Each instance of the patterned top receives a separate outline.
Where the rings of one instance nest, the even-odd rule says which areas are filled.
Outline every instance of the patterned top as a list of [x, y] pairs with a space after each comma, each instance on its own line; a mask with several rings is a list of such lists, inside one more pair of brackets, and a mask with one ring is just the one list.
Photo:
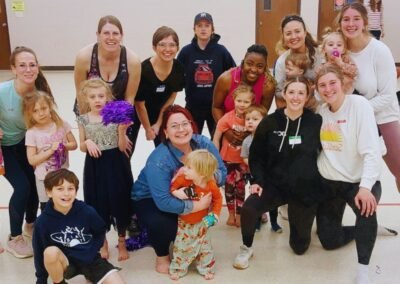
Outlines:
[[90, 122], [89, 119], [88, 114], [84, 114], [77, 117], [77, 122], [84, 127], [86, 138], [91, 140], [98, 146], [101, 151], [106, 150], [113, 149], [118, 147], [118, 125], [112, 123], [106, 126], [101, 122]]

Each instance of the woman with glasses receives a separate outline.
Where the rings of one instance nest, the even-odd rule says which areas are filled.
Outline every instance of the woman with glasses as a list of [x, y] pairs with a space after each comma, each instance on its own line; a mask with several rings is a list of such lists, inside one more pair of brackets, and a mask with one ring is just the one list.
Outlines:
[[135, 105], [138, 117], [140, 121], [136, 121], [134, 127], [136, 134], [139, 130], [140, 122], [145, 130], [146, 139], [154, 141], [155, 146], [160, 145], [160, 129], [163, 111], [174, 102], [177, 93], [183, 89], [184, 85], [184, 68], [175, 58], [179, 48], [179, 38], [175, 31], [170, 27], [162, 26], [156, 30], [153, 36], [152, 44], [155, 55], [142, 62], [142, 70], [139, 88], [135, 101]]
[[[169, 252], [169, 247], [176, 237], [178, 215], [183, 214], [196, 212], [208, 208], [211, 201], [211, 196], [207, 195], [196, 201], [187, 199], [183, 200], [174, 197], [170, 192], [170, 185], [174, 176], [182, 166], [188, 154], [194, 150], [199, 149], [206, 149], [212, 153], [218, 160], [218, 169], [215, 175], [215, 180], [219, 186], [224, 183], [226, 175], [226, 169], [218, 152], [214, 145], [209, 139], [204, 136], [196, 134], [197, 128], [189, 111], [181, 106], [175, 105], [167, 106], [163, 113], [160, 128], [160, 139], [162, 142], [150, 155], [146, 163], [132, 189], [131, 196], [139, 221], [147, 228], [150, 243], [156, 252], [156, 271], [160, 273], [168, 273], [170, 261]], [[183, 196], [186, 196], [182, 189]]]
[[[13, 51], [10, 58], [11, 69], [15, 77], [15, 79], [0, 83], [0, 131], [1, 149], [4, 157], [5, 173], [5, 177], [14, 189], [9, 202], [10, 233], [6, 249], [17, 258], [24, 258], [32, 256], [33, 252], [31, 247], [23, 236], [28, 237], [32, 237], [32, 232], [38, 208], [38, 199], [34, 171], [28, 162], [26, 154], [25, 139], [26, 127], [23, 120], [22, 105], [23, 98], [30, 93], [36, 90], [43, 91], [51, 95], [51, 91], [46, 79], [40, 69], [36, 55], [32, 49], [25, 47], [16, 47]], [[26, 222], [23, 233], [22, 228], [24, 217]]]
[[[84, 47], [78, 53], [76, 57], [74, 72], [74, 77], [77, 96], [80, 89], [81, 83], [88, 79], [99, 78], [109, 84], [116, 100], [125, 100], [133, 105], [139, 83], [141, 70], [140, 61], [138, 57], [133, 51], [122, 45], [123, 35], [123, 31], [121, 23], [118, 18], [110, 15], [102, 17], [99, 21], [97, 31], [97, 42]], [[136, 141], [131, 127], [126, 131], [130, 141]], [[124, 152], [132, 154], [133, 150], [128, 147]], [[79, 115], [76, 103], [74, 107], [74, 112]]]

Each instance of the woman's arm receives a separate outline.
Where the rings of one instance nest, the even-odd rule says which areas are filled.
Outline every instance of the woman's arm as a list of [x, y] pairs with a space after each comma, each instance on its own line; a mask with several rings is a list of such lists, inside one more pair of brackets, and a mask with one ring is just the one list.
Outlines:
[[127, 65], [129, 76], [127, 86], [125, 92], [125, 100], [131, 104], [133, 105], [134, 104], [134, 100], [139, 86], [141, 73], [141, 63], [139, 58], [134, 52], [127, 48], [126, 47], [127, 55]]
[[162, 122], [162, 118], [164, 110], [169, 106], [173, 104], [177, 95], [177, 92], [173, 92], [168, 99], [164, 104], [160, 110], [158, 116], [158, 118], [155, 124], [154, 123], [151, 127], [156, 135], [158, 135], [159, 134], [159, 130]]
[[273, 79], [266, 75], [266, 76], [263, 88], [262, 99], [261, 104], [267, 109], [267, 113], [268, 112], [272, 104], [273, 98], [274, 100], [275, 90], [275, 85]]
[[78, 53], [75, 60], [74, 73], [74, 80], [76, 92], [76, 96], [78, 99], [79, 95], [79, 92], [81, 83], [87, 79], [87, 74], [89, 70], [90, 66], [91, 52], [93, 45], [89, 45], [81, 49]]
[[229, 70], [221, 74], [217, 80], [215, 86], [213, 94], [212, 113], [213, 117], [216, 123], [223, 116], [225, 112], [224, 107], [224, 103], [225, 99], [228, 94], [230, 88], [231, 82], [231, 78]]
[[152, 129], [150, 124], [148, 115], [147, 110], [145, 105], [145, 101], [135, 101], [135, 105], [136, 113], [142, 125], [145, 130], [146, 138], [148, 140], [154, 140], [156, 136], [153, 129]]

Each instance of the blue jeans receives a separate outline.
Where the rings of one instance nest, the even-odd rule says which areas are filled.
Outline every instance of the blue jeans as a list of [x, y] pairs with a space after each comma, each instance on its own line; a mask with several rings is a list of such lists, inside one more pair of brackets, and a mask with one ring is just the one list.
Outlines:
[[33, 223], [36, 219], [39, 201], [37, 193], [35, 180], [34, 171], [28, 162], [27, 157], [25, 143], [25, 139], [15, 145], [9, 146], [1, 146], [4, 158], [5, 168], [5, 177], [9, 182], [13, 188], [13, 193], [11, 196], [9, 203], [9, 211], [11, 235], [14, 237], [22, 234], [22, 228], [24, 216], [27, 223]]

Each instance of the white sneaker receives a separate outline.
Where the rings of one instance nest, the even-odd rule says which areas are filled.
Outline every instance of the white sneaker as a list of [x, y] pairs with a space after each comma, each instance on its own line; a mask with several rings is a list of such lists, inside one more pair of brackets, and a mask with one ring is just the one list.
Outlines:
[[383, 225], [378, 225], [377, 231], [377, 235], [380, 236], [397, 236], [398, 234], [398, 232], [392, 229], [385, 227], [381, 226]]
[[32, 248], [28, 243], [23, 237], [24, 236], [20, 235], [16, 237], [12, 239], [11, 240], [11, 236], [7, 242], [7, 251], [13, 255], [18, 258], [25, 258], [33, 256], [33, 252]]
[[241, 245], [239, 254], [236, 256], [234, 261], [233, 266], [234, 267], [238, 269], [244, 269], [248, 268], [249, 264], [249, 260], [253, 255], [253, 249], [248, 247], [244, 245]]

